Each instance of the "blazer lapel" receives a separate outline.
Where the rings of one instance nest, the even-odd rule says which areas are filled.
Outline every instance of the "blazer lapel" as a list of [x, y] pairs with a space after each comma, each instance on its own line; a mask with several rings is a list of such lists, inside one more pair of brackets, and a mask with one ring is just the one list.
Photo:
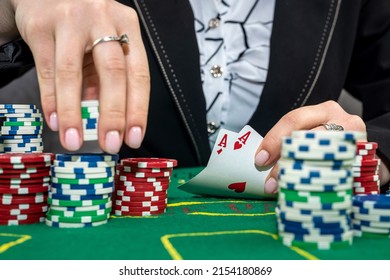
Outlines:
[[270, 65], [266, 83], [261, 98], [259, 106], [249, 124], [255, 127], [263, 136], [286, 112], [306, 104], [307, 99], [312, 93], [322, 68], [322, 64], [327, 53], [327, 49], [332, 38], [333, 29], [336, 21], [341, 0], [277, 0], [276, 2], [274, 22], [271, 43]]

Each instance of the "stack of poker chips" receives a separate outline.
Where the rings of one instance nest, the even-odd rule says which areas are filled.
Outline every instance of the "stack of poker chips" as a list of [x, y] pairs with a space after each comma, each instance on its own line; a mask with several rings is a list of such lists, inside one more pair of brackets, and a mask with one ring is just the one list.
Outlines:
[[177, 165], [177, 161], [173, 159], [157, 158], [127, 158], [122, 160], [117, 166], [116, 175], [116, 188], [115, 186], [113, 213], [118, 216], [147, 216], [165, 213], [167, 206], [167, 193], [173, 168]]
[[0, 138], [0, 152], [21, 153], [39, 153], [43, 151], [42, 131], [43, 127], [43, 120], [40, 112], [35, 105], [23, 104], [0, 104], [1, 131]]
[[291, 136], [283, 139], [281, 154], [282, 156], [279, 162], [279, 192], [276, 210], [279, 236], [284, 245], [320, 249], [328, 249], [342, 247], [351, 245], [353, 241], [353, 235], [350, 216], [352, 204], [352, 187], [353, 179], [351, 170], [356, 150], [356, 140], [365, 139], [365, 133], [359, 132], [335, 131], [294, 131]]
[[361, 237], [376, 236], [374, 237], [383, 236], [389, 239], [390, 235], [390, 196], [382, 195], [366, 195], [364, 196], [356, 196], [353, 198], [352, 217], [352, 223], [353, 231], [355, 236]]
[[114, 184], [115, 166], [118, 159], [118, 155], [102, 154], [57, 154], [51, 170], [52, 182], [48, 197], [49, 209], [46, 216], [46, 224], [51, 227], [68, 228], [76, 228], [100, 226], [107, 223], [112, 209], [112, 193], [114, 189]]
[[97, 100], [85, 100], [81, 102], [81, 111], [83, 130], [83, 140], [85, 141], [89, 141], [98, 140], [98, 130], [99, 108], [99, 101]]
[[50, 168], [54, 155], [52, 154], [34, 153], [26, 154], [8, 153], [0, 155], [0, 225], [14, 225], [38, 223], [44, 221], [46, 213], [48, 207], [47, 202], [48, 191], [50, 186]]
[[357, 142], [356, 145], [357, 147], [355, 160], [352, 168], [353, 172], [354, 181], [353, 186], [353, 194], [356, 195], [379, 194], [380, 192], [379, 188], [380, 188], [379, 168], [381, 162], [379, 158], [376, 158], [376, 149], [378, 148], [378, 144], [375, 142]]

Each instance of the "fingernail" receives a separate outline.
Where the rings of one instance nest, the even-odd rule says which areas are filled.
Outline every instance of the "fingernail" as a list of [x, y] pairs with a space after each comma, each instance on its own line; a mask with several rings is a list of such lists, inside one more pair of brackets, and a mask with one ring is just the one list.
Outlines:
[[66, 130], [65, 135], [65, 141], [66, 149], [73, 151], [75, 151], [79, 149], [81, 145], [80, 141], [80, 137], [78, 132], [77, 129], [73, 128], [70, 128]]
[[50, 115], [49, 119], [49, 123], [51, 130], [56, 131], [58, 131], [58, 123], [57, 114], [58, 113], [54, 112]]
[[120, 135], [118, 131], [109, 131], [106, 135], [105, 141], [106, 147], [106, 152], [113, 154], [114, 154], [118, 153], [121, 146], [121, 142]]
[[129, 147], [135, 149], [139, 148], [141, 146], [142, 140], [142, 131], [140, 127], [136, 126], [137, 127], [132, 127], [129, 131], [128, 135], [128, 139]]
[[264, 166], [265, 162], [266, 163], [270, 156], [268, 152], [266, 150], [262, 150], [256, 155], [255, 160], [255, 162], [257, 166]]
[[266, 181], [265, 186], [265, 192], [268, 194], [274, 194], [277, 190], [277, 180], [276, 182], [275, 178], [271, 177]]

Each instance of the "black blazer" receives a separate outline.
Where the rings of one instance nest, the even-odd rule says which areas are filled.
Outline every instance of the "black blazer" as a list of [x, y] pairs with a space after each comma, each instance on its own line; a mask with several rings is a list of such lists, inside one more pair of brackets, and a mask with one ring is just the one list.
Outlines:
[[[390, 154], [390, 0], [277, 0], [271, 42], [270, 64], [266, 84], [262, 94], [260, 103], [249, 124], [263, 135], [287, 112], [301, 106], [315, 104], [328, 100], [338, 100], [343, 87], [363, 102], [363, 118], [366, 122], [369, 141], [379, 142], [379, 151], [385, 162], [389, 164]], [[206, 124], [206, 107], [201, 85], [200, 74], [199, 55], [194, 28], [194, 19], [190, 4], [184, 0], [119, 0], [137, 10], [141, 24], [143, 37], [149, 59], [152, 83], [148, 125], [144, 142], [140, 150], [132, 150], [124, 146], [121, 151], [121, 157], [136, 156], [155, 156], [176, 158], [181, 166], [206, 165], [210, 152]]]

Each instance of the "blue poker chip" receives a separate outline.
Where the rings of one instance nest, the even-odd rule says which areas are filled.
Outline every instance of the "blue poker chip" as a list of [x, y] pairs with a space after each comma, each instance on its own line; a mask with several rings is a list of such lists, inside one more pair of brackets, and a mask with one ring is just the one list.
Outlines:
[[2, 130], [11, 131], [38, 131], [42, 129], [42, 126], [4, 126], [3, 125]]
[[64, 189], [68, 189], [81, 190], [88, 189], [107, 188], [111, 188], [114, 186], [114, 182], [109, 182], [111, 183], [92, 184], [87, 184], [83, 185], [75, 184], [76, 185], [67, 184], [51, 183], [51, 185], [53, 188]]
[[7, 121], [10, 122], [14, 122], [27, 121], [27, 120], [31, 122], [38, 122], [43, 120], [43, 118], [41, 117], [6, 117]]
[[[38, 150], [38, 148], [37, 147], [23, 148], [17, 149], [10, 147], [3, 147], [5, 153], [6, 152], [37, 152]], [[43, 149], [39, 149], [40, 152]]]
[[53, 196], [55, 194], [69, 196], [67, 195], [74, 196], [72, 195], [81, 196], [93, 196], [95, 197], [101, 195], [110, 194], [114, 191], [114, 187], [109, 188], [91, 189], [83, 189], [77, 190], [71, 189], [73, 190], [58, 188], [54, 188], [52, 186], [50, 190]]
[[61, 200], [74, 201], [93, 200], [97, 200], [110, 198], [112, 196], [111, 194], [95, 195], [70, 195], [54, 194], [49, 191], [48, 198], [52, 199]]
[[38, 109], [17, 109], [9, 108], [1, 109], [0, 107], [0, 113], [5, 115], [10, 114], [17, 114], [22, 113], [27, 115], [28, 114], [35, 114], [40, 113], [40, 110]]
[[6, 139], [16, 140], [17, 139], [22, 139], [27, 141], [31, 139], [42, 139], [42, 137], [41, 136], [33, 135], [28, 135], [24, 134], [26, 135], [1, 135], [1, 138]]
[[96, 153], [81, 153], [79, 154], [57, 154], [56, 156], [56, 160], [60, 161], [85, 162], [92, 162], [111, 161], [118, 161], [119, 157], [120, 156], [116, 154]]
[[49, 207], [55, 210], [73, 212], [94, 211], [103, 210], [107, 209], [112, 208], [112, 201], [109, 201], [109, 202], [102, 204], [87, 206], [54, 206], [52, 205]]
[[[319, 235], [340, 234], [346, 232], [346, 228], [336, 227], [329, 227], [317, 228], [317, 227], [310, 229], [307, 228], [290, 226], [290, 225], [279, 224], [278, 229], [285, 232], [300, 234], [309, 234], [314, 233]], [[347, 229], [350, 230], [350, 228]]]
[[[344, 241], [348, 235], [348, 232], [345, 232], [340, 234], [336, 234], [322, 235], [325, 237], [329, 237], [329, 241], [332, 242]], [[307, 239], [310, 237], [310, 234], [306, 234], [292, 233], [293, 234], [288, 233], [289, 237], [293, 236], [294, 241], [311, 242]]]
[[[102, 178], [103, 175], [104, 177], [103, 178], [111, 177], [115, 175], [115, 172], [111, 171], [111, 170], [107, 172], [99, 174], [97, 174], [91, 173], [93, 174], [85, 173], [72, 173], [74, 174], [68, 173], [59, 173], [55, 172], [53, 168], [51, 170], [51, 176], [54, 177], [60, 178], [75, 179], [87, 179]], [[97, 177], [92, 175], [100, 175]], [[58, 173], [58, 177], [57, 175]]]
[[348, 207], [350, 202], [325, 203], [320, 204], [318, 203], [315, 204], [311, 203], [305, 203], [289, 201], [285, 200], [287, 201], [284, 202], [287, 207], [291, 207], [295, 208], [295, 207], [303, 209], [310, 209], [327, 210], [331, 210], [344, 209]]
[[52, 172], [57, 173], [66, 173], [77, 174], [81, 174], [102, 173], [112, 173], [114, 169], [114, 167], [68, 167], [52, 166], [51, 168]]
[[[315, 211], [315, 210], [298, 209], [295, 209], [300, 212], [301, 215], [314, 215]], [[346, 215], [350, 215], [349, 214], [350, 211], [346, 209], [340, 209], [342, 210], [337, 210], [338, 215], [342, 216]]]
[[354, 196], [352, 201], [352, 205], [366, 208], [371, 209], [369, 208], [378, 209], [390, 209], [390, 196], [384, 195], [365, 195], [363, 196]]
[[30, 104], [0, 104], [0, 109], [36, 109], [36, 105]]
[[[76, 166], [78, 167], [87, 168], [109, 167], [114, 167], [115, 164], [112, 164], [108, 162], [100, 161], [86, 161], [82, 162], [82, 167], [79, 161], [77, 164], [80, 164], [80, 166]], [[65, 168], [70, 167], [75, 168], [76, 162], [64, 161], [55, 160], [53, 164], [57, 167], [63, 167]], [[71, 163], [72, 165], [69, 164]]]
[[[326, 221], [326, 217], [317, 216], [313, 216], [311, 221], [310, 224], [311, 224], [317, 228], [332, 228], [330, 227], [337, 228], [344, 227], [350, 224], [351, 220], [352, 219], [347, 216], [343, 217], [340, 217], [341, 221], [336, 221], [338, 222], [332, 221]], [[297, 227], [303, 227], [303, 224], [308, 223], [306, 222], [294, 221], [288, 218], [285, 213], [282, 210], [279, 214], [279, 218], [282, 223], [286, 225]]]

